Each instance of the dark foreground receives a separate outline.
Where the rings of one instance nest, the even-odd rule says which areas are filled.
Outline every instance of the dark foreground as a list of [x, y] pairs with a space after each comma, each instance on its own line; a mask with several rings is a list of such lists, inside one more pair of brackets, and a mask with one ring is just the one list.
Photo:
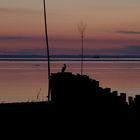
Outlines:
[[63, 136], [67, 133], [67, 137], [71, 137], [76, 134], [80, 138], [86, 136], [94, 137], [99, 133], [101, 134], [106, 131], [110, 133], [115, 133], [116, 137], [117, 133], [121, 133], [125, 134], [124, 131], [127, 130], [126, 136], [131, 131], [135, 129], [140, 123], [140, 96], [137, 95], [135, 98], [129, 97], [129, 102], [126, 102], [126, 94], [124, 93], [118, 94], [117, 90], [112, 92], [110, 88], [105, 88], [100, 87], [99, 82], [95, 80], [91, 79], [85, 75], [74, 75], [71, 73], [59, 73], [55, 74], [52, 74], [51, 81], [51, 97], [52, 101], [50, 102], [21, 103], [3, 104], [0, 105], [0, 121], [1, 126], [6, 126], [6, 128], [11, 128], [15, 125], [18, 130], [25, 127], [24, 132], [26, 132], [25, 130], [33, 130], [38, 131], [33, 135], [42, 133], [42, 135], [47, 135], [53, 133], [52, 137], [57, 133]]

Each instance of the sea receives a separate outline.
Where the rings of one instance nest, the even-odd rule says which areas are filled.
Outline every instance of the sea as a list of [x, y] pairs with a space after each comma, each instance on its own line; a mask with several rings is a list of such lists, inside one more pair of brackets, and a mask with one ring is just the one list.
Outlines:
[[[28, 102], [43, 101], [47, 101], [48, 85], [48, 74], [47, 61], [38, 61], [34, 60], [24, 61], [25, 60], [19, 61], [13, 60], [7, 61], [9, 60], [3, 61], [1, 59], [0, 64], [0, 103], [15, 102]], [[115, 60], [109, 59], [99, 60], [92, 59], [88, 60], [83, 61], [83, 74], [87, 75], [91, 78], [96, 80], [100, 82], [100, 86], [104, 88], [111, 88], [111, 91], [118, 91], [119, 95], [121, 93], [126, 93], [127, 96], [131, 96], [140, 95], [140, 60], [132, 60], [131, 62], [131, 59], [127, 60], [127, 59], [122, 60], [116, 59]], [[67, 66], [66, 72], [71, 72], [75, 74], [80, 74], [81, 70], [81, 62], [82, 61], [78, 60], [73, 61], [72, 59], [68, 60], [58, 60], [54, 59], [56, 60], [51, 61], [51, 73], [55, 73], [60, 72], [64, 64], [68, 65]]]

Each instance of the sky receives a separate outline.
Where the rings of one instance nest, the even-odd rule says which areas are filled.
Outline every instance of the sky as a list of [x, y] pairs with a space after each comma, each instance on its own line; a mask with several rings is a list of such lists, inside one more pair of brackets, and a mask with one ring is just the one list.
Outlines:
[[[47, 14], [48, 29], [49, 43], [50, 51], [52, 55], [59, 54], [70, 54], [79, 55], [81, 51], [81, 38], [80, 34], [78, 30], [78, 25], [82, 22], [86, 25], [86, 29], [84, 33], [84, 54], [99, 55], [105, 54], [110, 55], [140, 55], [140, 0], [46, 0]], [[43, 12], [43, 0], [0, 0], [0, 54], [5, 54], [3, 55], [12, 54], [25, 55], [40, 54], [44, 55], [45, 53], [44, 25]]]

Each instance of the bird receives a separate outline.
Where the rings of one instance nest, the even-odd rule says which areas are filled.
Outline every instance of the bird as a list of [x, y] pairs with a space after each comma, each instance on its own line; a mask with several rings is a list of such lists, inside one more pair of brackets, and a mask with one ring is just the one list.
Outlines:
[[61, 70], [62, 73], [64, 73], [67, 67], [67, 66], [68, 65], [64, 64]]

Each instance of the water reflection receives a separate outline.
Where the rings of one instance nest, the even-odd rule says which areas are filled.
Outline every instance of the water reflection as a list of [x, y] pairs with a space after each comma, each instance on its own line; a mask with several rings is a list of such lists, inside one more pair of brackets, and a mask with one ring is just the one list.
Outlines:
[[[9, 62], [0, 62], [0, 102], [6, 102], [25, 101], [46, 100], [47, 92], [47, 66], [46, 62], [16, 62], [13, 61]], [[113, 90], [117, 90], [120, 92], [125, 92], [128, 94], [126, 95], [131, 95], [140, 94], [140, 63], [138, 62], [87, 62], [85, 63], [84, 64], [84, 73], [89, 75], [90, 77], [100, 81], [100, 85], [103, 87], [109, 87]], [[51, 64], [52, 72], [56, 72], [61, 71], [61, 69], [64, 63], [68, 65], [66, 71], [71, 71], [74, 73], [80, 73], [80, 62], [52, 62]]]

